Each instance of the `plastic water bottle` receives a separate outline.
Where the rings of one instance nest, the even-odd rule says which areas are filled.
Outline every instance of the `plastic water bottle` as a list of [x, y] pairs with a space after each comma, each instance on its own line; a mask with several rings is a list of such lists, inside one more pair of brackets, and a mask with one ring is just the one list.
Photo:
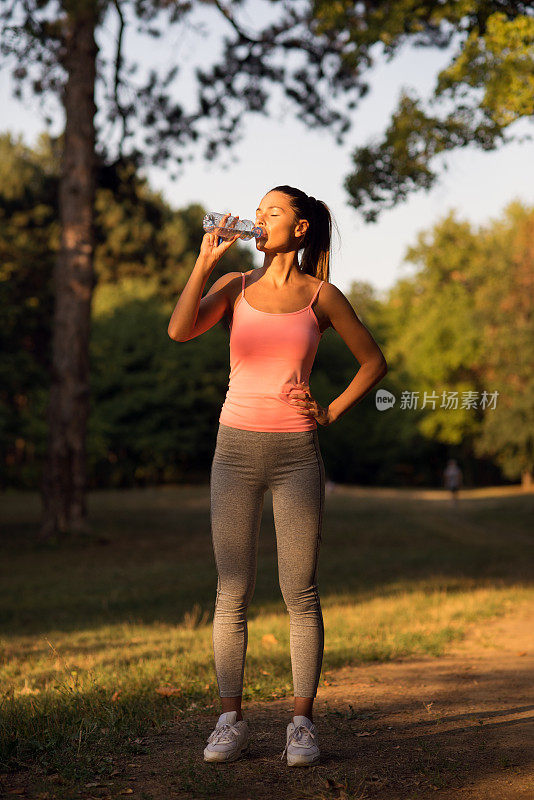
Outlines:
[[203, 222], [203, 227], [206, 232], [210, 232], [217, 233], [219, 239], [230, 240], [239, 232], [241, 239], [248, 240], [254, 237], [257, 239], [262, 237], [266, 234], [261, 227], [255, 226], [253, 221], [247, 219], [239, 220], [232, 226], [233, 221], [238, 218], [229, 216], [225, 225], [221, 226], [221, 221], [225, 215], [220, 213], [213, 212], [205, 215]]

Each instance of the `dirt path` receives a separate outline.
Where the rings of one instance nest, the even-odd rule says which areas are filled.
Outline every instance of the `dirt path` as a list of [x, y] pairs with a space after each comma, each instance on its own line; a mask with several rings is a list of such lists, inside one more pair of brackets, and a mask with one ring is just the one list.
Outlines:
[[[249, 757], [229, 765], [213, 765], [202, 762], [202, 750], [219, 714], [197, 716], [188, 723], [179, 723], [164, 736], [145, 742], [150, 754], [130, 760], [127, 774], [136, 780], [121, 781], [122, 787], [135, 789], [132, 797], [147, 800], [194, 797], [262, 800], [266, 798], [337, 798], [351, 800], [370, 798], [423, 800], [427, 797], [469, 800], [531, 800], [534, 796], [534, 644], [532, 634], [533, 609], [524, 606], [512, 616], [473, 627], [464, 642], [449, 649], [449, 655], [346, 668], [324, 674], [330, 685], [318, 690], [314, 712], [322, 754], [322, 764], [308, 769], [289, 769], [280, 758], [285, 742], [285, 728], [292, 715], [291, 698], [269, 702], [247, 702], [244, 712], [252, 727], [254, 740]], [[188, 782], [192, 789], [198, 783], [197, 791], [183, 792]]]
[[285, 729], [292, 716], [291, 698], [269, 702], [247, 702], [243, 708], [254, 735], [250, 755], [230, 765], [204, 764], [201, 752], [220, 712], [218, 708], [178, 722], [162, 735], [143, 738], [147, 753], [114, 762], [115, 777], [80, 792], [76, 798], [131, 798], [135, 800], [166, 800], [192, 798], [240, 800], [273, 800], [278, 798], [360, 800], [426, 800], [431, 797], [449, 800], [531, 800], [534, 796], [534, 643], [532, 635], [533, 608], [525, 605], [510, 616], [472, 627], [465, 641], [449, 648], [447, 656], [407, 659], [343, 669], [324, 673], [329, 685], [319, 688], [314, 711], [323, 763], [311, 768], [291, 769], [280, 758], [285, 742]]

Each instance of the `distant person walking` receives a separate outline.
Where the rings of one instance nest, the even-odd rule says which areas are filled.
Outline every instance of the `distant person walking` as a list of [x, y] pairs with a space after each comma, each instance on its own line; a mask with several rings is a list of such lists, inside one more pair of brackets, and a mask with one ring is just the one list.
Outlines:
[[[298, 189], [283, 184], [266, 193], [256, 211], [256, 223], [265, 233], [255, 241], [257, 250], [264, 253], [264, 267], [222, 275], [203, 298], [202, 291], [212, 269], [238, 236], [218, 244], [217, 232], [204, 235], [198, 260], [172, 314], [168, 333], [175, 340], [185, 342], [209, 330], [226, 314], [230, 325], [230, 379], [221, 413], [210, 477], [212, 538], [218, 578], [213, 625], [214, 659], [222, 712], [204, 750], [205, 762], [235, 761], [249, 746], [249, 728], [241, 709], [245, 660], [248, 639], [247, 610], [255, 588], [259, 532], [265, 491], [272, 490], [280, 588], [289, 614], [291, 659], [295, 700], [294, 716], [286, 729], [287, 766], [306, 766], [319, 762], [320, 754], [312, 712], [321, 670], [324, 646], [324, 629], [317, 580], [325, 491], [325, 471], [318, 441], [317, 425], [327, 426], [363, 398], [388, 370], [381, 350], [342, 292], [328, 281], [332, 219], [326, 205]], [[310, 394], [309, 377], [321, 337], [329, 326], [338, 332], [362, 367], [346, 391], [324, 408]], [[298, 251], [305, 248], [299, 265]]]
[[457, 507], [458, 499], [458, 491], [463, 482], [463, 478], [462, 471], [457, 463], [456, 459], [449, 459], [449, 460], [443, 474], [445, 488], [449, 489], [451, 492], [451, 500], [453, 507]]

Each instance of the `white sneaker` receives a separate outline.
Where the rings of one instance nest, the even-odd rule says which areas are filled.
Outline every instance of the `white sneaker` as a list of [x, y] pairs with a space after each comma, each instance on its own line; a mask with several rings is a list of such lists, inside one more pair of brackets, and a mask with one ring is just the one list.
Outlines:
[[250, 737], [248, 723], [244, 720], [237, 720], [237, 711], [231, 711], [221, 714], [215, 728], [208, 738], [206, 747], [204, 751], [204, 761], [213, 762], [226, 762], [235, 760], [240, 757], [241, 753], [248, 750], [250, 742]]
[[293, 721], [288, 724], [286, 733], [287, 741], [286, 746], [282, 754], [281, 759], [287, 754], [287, 766], [307, 766], [319, 763], [320, 759], [320, 752], [317, 741], [317, 734], [315, 726], [306, 716], [300, 715], [293, 716]]

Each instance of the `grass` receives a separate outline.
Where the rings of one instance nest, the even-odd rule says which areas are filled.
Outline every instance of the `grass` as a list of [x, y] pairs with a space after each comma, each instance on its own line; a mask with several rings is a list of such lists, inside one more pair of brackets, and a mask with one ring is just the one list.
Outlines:
[[[191, 710], [219, 714], [219, 699], [213, 663], [211, 624], [216, 591], [216, 575], [210, 534], [208, 486], [98, 492], [90, 495], [89, 506], [95, 537], [44, 546], [33, 543], [40, 511], [37, 494], [5, 493], [2, 499], [4, 530], [0, 544], [0, 771], [35, 769], [41, 773], [56, 773], [72, 785], [109, 773], [114, 752], [143, 752], [143, 735], [154, 729], [161, 731]], [[446, 501], [354, 495], [340, 487], [327, 498], [319, 565], [319, 586], [325, 626], [323, 673], [340, 666], [424, 654], [440, 656], [450, 642], [461, 639], [469, 623], [504, 614], [516, 604], [532, 596], [532, 495], [464, 497], [456, 511]], [[264, 507], [255, 594], [249, 609], [249, 638], [243, 699], [267, 699], [292, 695], [288, 618], [278, 585], [276, 547], [270, 493]]]

